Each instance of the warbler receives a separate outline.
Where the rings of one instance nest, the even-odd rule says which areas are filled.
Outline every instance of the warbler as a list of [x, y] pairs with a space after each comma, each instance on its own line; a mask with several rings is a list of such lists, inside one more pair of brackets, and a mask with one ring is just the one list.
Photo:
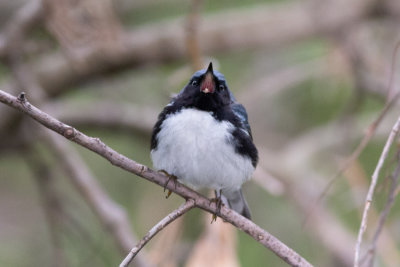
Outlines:
[[254, 144], [246, 110], [243, 105], [237, 102], [229, 88], [223, 74], [213, 69], [211, 61], [208, 68], [195, 72], [186, 86], [170, 102], [160, 114], [152, 132], [151, 143], [151, 157], [155, 168], [166, 173], [170, 176], [177, 177], [178, 181], [194, 189], [207, 188], [215, 190], [216, 196], [226, 205], [247, 218], [251, 219], [250, 210], [242, 192], [242, 186], [244, 182], [250, 179], [256, 167], [258, 160], [258, 152]]

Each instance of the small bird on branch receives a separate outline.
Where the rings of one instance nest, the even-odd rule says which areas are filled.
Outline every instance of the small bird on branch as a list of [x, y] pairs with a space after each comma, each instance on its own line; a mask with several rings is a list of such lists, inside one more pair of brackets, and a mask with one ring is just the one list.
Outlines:
[[202, 188], [209, 188], [215, 190], [216, 198], [215, 200], [219, 206], [223, 203], [244, 216], [250, 219], [250, 211], [241, 189], [243, 183], [249, 180], [258, 162], [258, 153], [253, 141], [247, 113], [244, 107], [237, 102], [227, 85], [225, 78], [220, 72], [214, 70], [211, 62], [207, 68], [196, 72], [177, 96], [173, 98], [160, 114], [153, 130], [151, 141], [151, 157], [155, 168], [195, 189]]

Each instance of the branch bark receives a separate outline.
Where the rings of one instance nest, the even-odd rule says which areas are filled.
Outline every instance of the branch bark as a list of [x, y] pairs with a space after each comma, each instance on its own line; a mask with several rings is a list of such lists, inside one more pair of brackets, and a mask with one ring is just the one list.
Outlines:
[[398, 189], [398, 183], [400, 172], [400, 151], [396, 152], [397, 165], [391, 176], [391, 184], [388, 197], [385, 205], [384, 209], [380, 215], [378, 225], [373, 236], [373, 239], [369, 249], [366, 254], [364, 259], [366, 260], [366, 266], [372, 267], [375, 256], [377, 244], [379, 237], [383, 230], [384, 225], [391, 209], [394, 203], [395, 198], [397, 193], [396, 192]]
[[369, 188], [365, 202], [364, 210], [363, 212], [362, 219], [358, 234], [357, 242], [355, 248], [354, 267], [358, 267], [360, 258], [360, 252], [363, 235], [367, 227], [367, 223], [368, 213], [372, 200], [375, 189], [379, 176], [380, 171], [388, 155], [390, 148], [400, 129], [400, 116], [392, 128], [392, 129], [384, 147], [381, 155], [379, 159], [376, 167], [372, 176], [372, 180]]
[[[16, 109], [26, 114], [43, 125], [70, 140], [94, 152], [108, 160], [112, 164], [132, 173], [144, 178], [163, 187], [169, 178], [159, 173], [120, 154], [103, 143], [100, 139], [87, 136], [74, 128], [59, 121], [29, 103], [23, 93], [16, 97], [0, 90], [0, 101], [7, 105]], [[307, 267], [312, 266], [308, 261], [303, 258], [296, 252], [287, 246], [278, 239], [254, 223], [227, 207], [223, 206], [217, 215], [224, 220], [228, 222], [245, 232], [258, 242], [270, 250], [287, 263], [292, 266]], [[168, 189], [186, 199], [193, 199], [196, 207], [203, 209], [214, 214], [218, 212], [217, 205], [208, 199], [187, 187], [177, 182], [171, 182], [166, 185]]]

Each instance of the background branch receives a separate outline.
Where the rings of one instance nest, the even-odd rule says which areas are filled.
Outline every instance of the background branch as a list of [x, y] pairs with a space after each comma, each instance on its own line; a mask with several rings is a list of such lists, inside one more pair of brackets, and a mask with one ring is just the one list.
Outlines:
[[[202, 52], [206, 54], [261, 47], [275, 47], [280, 45], [303, 40], [317, 34], [329, 34], [363, 19], [369, 10], [372, 0], [355, 0], [351, 2], [344, 0], [326, 0], [322, 6], [318, 0], [311, 0], [306, 4], [295, 2], [272, 5], [262, 5], [238, 11], [227, 11], [223, 14], [211, 15], [206, 15], [199, 26], [197, 38]], [[104, 53], [95, 47], [91, 47], [81, 54], [79, 60], [86, 63], [84, 68], [77, 68], [78, 63], [60, 52], [48, 53], [40, 59], [31, 67], [35, 72], [42, 87], [52, 96], [61, 94], [70, 86], [97, 74], [125, 66], [136, 65], [143, 63], [166, 61], [181, 59], [187, 55], [185, 35], [182, 29], [183, 18], [151, 25], [147, 25], [130, 31], [123, 32], [113, 43], [114, 48], [111, 53]], [[241, 17], [252, 18], [249, 20], [237, 20]]]

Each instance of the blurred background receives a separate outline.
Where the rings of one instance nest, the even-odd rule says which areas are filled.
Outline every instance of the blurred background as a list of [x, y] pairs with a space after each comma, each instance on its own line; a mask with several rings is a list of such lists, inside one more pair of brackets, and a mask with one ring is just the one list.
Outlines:
[[[183, 88], [194, 71], [204, 67], [211, 61], [226, 78], [237, 99], [247, 108], [255, 142], [260, 154], [260, 160], [253, 179], [243, 187], [255, 222], [317, 266], [352, 266], [357, 234], [371, 175], [399, 112], [396, 100], [399, 82], [393, 74], [393, 86], [389, 87], [391, 69], [398, 73], [395, 48], [399, 39], [400, 5], [399, 0], [246, 0], [163, 0], [0, 0], [0, 89], [15, 95], [24, 90], [29, 101], [53, 116], [89, 135], [97, 137], [116, 150], [140, 163], [150, 166], [150, 133], [159, 113], [173, 95]], [[0, 266], [117, 266], [132, 246], [155, 224], [182, 203], [183, 199], [173, 194], [167, 201], [162, 188], [113, 166], [102, 158], [52, 133], [29, 118], [4, 105], [0, 105]], [[210, 225], [211, 215], [196, 208], [167, 227], [149, 243], [133, 262], [132, 266], [285, 266], [284, 262], [244, 233], [221, 221]], [[391, 150], [378, 183], [361, 252], [362, 266], [400, 266], [400, 209], [395, 200], [398, 190], [398, 149], [395, 145]], [[385, 222], [383, 211], [393, 204]], [[333, 185], [323, 194], [331, 180]]]

